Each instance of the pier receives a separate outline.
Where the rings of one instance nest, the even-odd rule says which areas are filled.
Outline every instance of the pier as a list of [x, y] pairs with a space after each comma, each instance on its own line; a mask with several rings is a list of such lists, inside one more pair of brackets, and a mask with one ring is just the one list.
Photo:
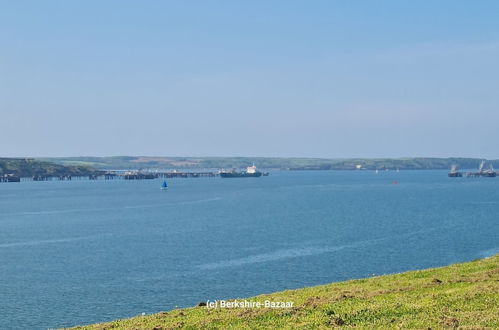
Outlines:
[[6, 174], [0, 177], [0, 182], [43, 181], [61, 181], [84, 180], [148, 180], [162, 178], [162, 179], [183, 178], [212, 178], [220, 176], [220, 171], [183, 172], [175, 171], [153, 171], [155, 172], [147, 171], [106, 171], [99, 175], [79, 176], [44, 176], [38, 175], [30, 177], [21, 177], [10, 174]]
[[21, 178], [12, 174], [6, 174], [2, 176], [0, 176], [0, 182], [20, 182], [21, 180]]
[[189, 178], [212, 177], [216, 177], [220, 176], [220, 172], [211, 172], [207, 171], [203, 172], [180, 172], [176, 171], [162, 172], [141, 172], [139, 171], [133, 172], [127, 171], [129, 172], [122, 173], [110, 172], [106, 175], [114, 175], [114, 178], [122, 178], [126, 180], [138, 180], [149, 179], [164, 178], [162, 179], [171, 178]]
[[496, 177], [498, 176], [498, 172], [466, 172], [465, 171], [464, 176], [469, 178], [486, 177]]
[[483, 160], [480, 164], [478, 171], [472, 172], [459, 172], [456, 164], [451, 167], [451, 170], [448, 174], [449, 177], [460, 177], [464, 176], [469, 178], [486, 177], [495, 177], [499, 176], [499, 172], [496, 172], [491, 163], [489, 169], [485, 169], [485, 160]]

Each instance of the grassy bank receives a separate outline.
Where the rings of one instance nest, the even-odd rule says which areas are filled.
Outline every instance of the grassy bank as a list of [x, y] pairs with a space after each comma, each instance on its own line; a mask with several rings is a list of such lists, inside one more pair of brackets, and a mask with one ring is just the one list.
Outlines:
[[294, 302], [294, 307], [281, 309], [259, 308], [209, 309], [205, 307], [194, 307], [82, 327], [76, 329], [175, 329], [179, 328], [194, 329], [274, 329], [278, 328], [293, 329], [309, 329], [338, 327], [345, 328], [356, 327], [369, 329], [376, 328], [404, 328], [431, 329], [469, 327], [474, 329], [491, 328], [499, 328], [499, 255], [490, 258], [438, 268], [336, 283], [314, 287], [280, 292], [246, 299], [255, 302], [275, 301]]

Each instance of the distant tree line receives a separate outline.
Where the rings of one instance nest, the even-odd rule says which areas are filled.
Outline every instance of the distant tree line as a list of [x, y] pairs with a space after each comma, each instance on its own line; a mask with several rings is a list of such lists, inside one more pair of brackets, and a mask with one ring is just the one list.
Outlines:
[[21, 177], [44, 176], [82, 176], [97, 175], [101, 173], [101, 172], [90, 166], [67, 166], [50, 162], [37, 160], [29, 158], [0, 158], [0, 175], [12, 174]]
[[[361, 158], [339, 159], [309, 158], [250, 157], [147, 157], [117, 156], [115, 157], [82, 157], [48, 158], [43, 160], [69, 166], [84, 166], [102, 169], [218, 169], [244, 168], [254, 163], [257, 167], [267, 169], [294, 170], [354, 170], [359, 169], [376, 170], [393, 169], [408, 170], [437, 169], [449, 169], [453, 164], [462, 169], [477, 169], [482, 159], [474, 158], [427, 158], [423, 157], [409, 158]], [[499, 169], [499, 160], [487, 161], [487, 166], [492, 165]]]

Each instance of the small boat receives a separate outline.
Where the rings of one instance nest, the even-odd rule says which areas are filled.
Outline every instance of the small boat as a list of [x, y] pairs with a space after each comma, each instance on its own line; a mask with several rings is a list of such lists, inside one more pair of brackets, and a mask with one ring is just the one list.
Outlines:
[[163, 181], [162, 186], [161, 184], [161, 189], [164, 190], [168, 188], [168, 185], [166, 181]]

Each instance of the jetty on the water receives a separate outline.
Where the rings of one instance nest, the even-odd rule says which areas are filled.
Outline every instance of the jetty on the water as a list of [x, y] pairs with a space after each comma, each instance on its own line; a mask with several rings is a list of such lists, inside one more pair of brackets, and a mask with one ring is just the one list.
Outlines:
[[103, 171], [101, 174], [84, 176], [73, 176], [69, 175], [59, 176], [46, 176], [38, 175], [30, 177], [20, 177], [13, 174], [6, 174], [0, 177], [0, 182], [10, 182], [33, 181], [61, 181], [84, 180], [145, 180], [163, 178], [163, 179], [170, 178], [187, 178], [216, 177], [220, 177], [220, 171], [201, 171], [197, 172], [187, 171], [183, 172], [175, 171], [140, 171], [142, 170], [130, 171], [114, 170], [112, 171]]
[[464, 173], [459, 171], [456, 165], [453, 165], [450, 172], [448, 174], [449, 177], [462, 177], [464, 176], [469, 178], [486, 177], [497, 177], [499, 174], [498, 172], [496, 172], [491, 163], [489, 168], [485, 168], [485, 161], [481, 161], [478, 171], [472, 172], [464, 172]]
[[0, 176], [0, 182], [20, 182], [21, 180], [22, 179], [18, 176], [11, 174], [6, 174], [2, 176]]

